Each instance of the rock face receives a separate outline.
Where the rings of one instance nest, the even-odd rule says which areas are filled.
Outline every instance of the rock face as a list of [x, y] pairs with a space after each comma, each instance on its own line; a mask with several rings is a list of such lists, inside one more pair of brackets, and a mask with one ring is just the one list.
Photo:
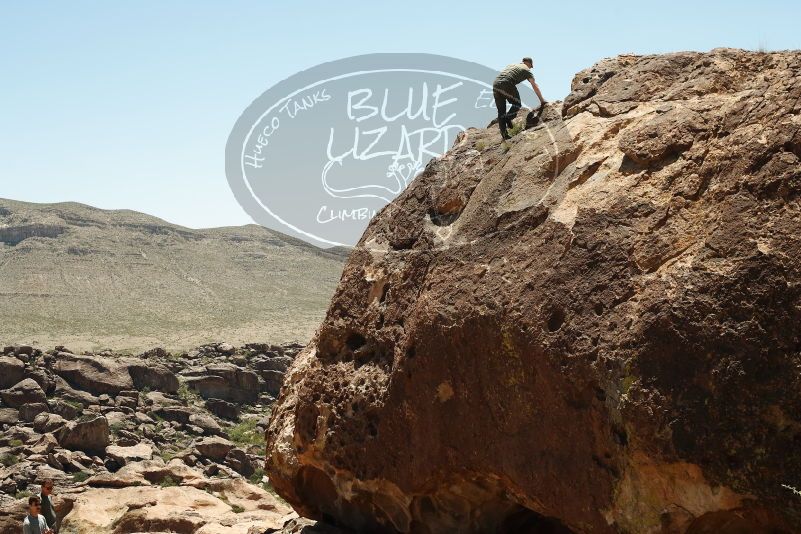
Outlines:
[[315, 340], [294, 362], [272, 416], [268, 436], [268, 472], [277, 491], [305, 516], [330, 519], [360, 531], [433, 533], [446, 532], [798, 532], [801, 527], [801, 499], [785, 486], [801, 487], [801, 87], [801, 53], [715, 52], [616, 57], [577, 74], [564, 105], [549, 104], [537, 126], [501, 145], [497, 128], [466, 131], [448, 154], [432, 162], [406, 191], [374, 219], [348, 261], [339, 287]]

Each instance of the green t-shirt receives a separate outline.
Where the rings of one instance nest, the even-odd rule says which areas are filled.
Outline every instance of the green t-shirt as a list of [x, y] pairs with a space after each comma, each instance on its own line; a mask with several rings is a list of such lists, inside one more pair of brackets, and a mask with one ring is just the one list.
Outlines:
[[50, 497], [42, 494], [40, 494], [41, 504], [41, 511], [47, 522], [48, 526], [55, 528], [57, 518], [54, 506]]
[[523, 63], [518, 63], [514, 64], [510, 64], [502, 70], [496, 78], [493, 85], [496, 86], [506, 86], [510, 85], [514, 86], [528, 79], [533, 78], [533, 75], [530, 69]]

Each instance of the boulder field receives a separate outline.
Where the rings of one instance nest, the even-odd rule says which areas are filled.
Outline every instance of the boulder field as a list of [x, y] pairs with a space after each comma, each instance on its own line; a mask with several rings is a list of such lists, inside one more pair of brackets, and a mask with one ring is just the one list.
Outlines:
[[159, 348], [134, 356], [110, 352], [76, 354], [62, 346], [46, 351], [29, 346], [9, 345], [0, 351], [0, 534], [20, 533], [28, 496], [38, 492], [45, 479], [54, 479], [56, 507], [62, 534], [160, 532], [211, 534], [261, 534], [270, 529], [276, 530], [297, 517], [286, 504], [274, 496], [263, 471], [265, 416], [283, 380], [283, 375], [301, 346], [296, 344], [273, 345], [259, 342], [238, 347], [215, 342], [184, 353], [171, 353]]
[[761, 533], [801, 531], [801, 451], [801, 52], [760, 53], [718, 48], [710, 52], [615, 57], [576, 74], [565, 102], [549, 104], [535, 125], [521, 111], [516, 126], [530, 126], [503, 143], [496, 127], [466, 130], [447, 154], [432, 161], [399, 197], [375, 217], [350, 256], [338, 288], [316, 337], [295, 359], [273, 411], [268, 431], [267, 465], [272, 486], [302, 515], [363, 532]]

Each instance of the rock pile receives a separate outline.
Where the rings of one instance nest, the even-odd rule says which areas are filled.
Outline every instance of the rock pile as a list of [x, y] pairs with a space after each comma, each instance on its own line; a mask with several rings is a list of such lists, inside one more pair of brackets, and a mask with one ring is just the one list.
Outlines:
[[801, 52], [760, 53], [723, 49], [709, 52], [611, 58], [577, 74], [564, 104], [549, 104], [537, 125], [502, 143], [497, 128], [467, 130], [444, 157], [433, 160], [419, 177], [373, 220], [351, 256], [317, 339], [294, 362], [269, 425], [268, 468], [274, 487], [303, 514], [372, 532], [497, 532], [666, 533], [801, 532], [801, 498], [790, 488], [801, 488], [801, 78]]
[[[9, 514], [0, 523], [0, 533], [19, 531], [24, 498], [46, 478], [54, 478], [58, 489], [60, 514], [74, 531], [135, 532], [153, 529], [181, 532], [246, 532], [249, 527], [264, 529], [283, 524], [290, 509], [267, 493], [263, 468], [265, 416], [281, 385], [284, 372], [302, 346], [295, 344], [282, 345], [256, 344], [237, 347], [221, 342], [176, 355], [157, 348], [135, 357], [110, 352], [75, 354], [63, 346], [46, 352], [29, 346], [8, 346], [0, 354], [0, 467], [0, 511]], [[205, 512], [199, 517], [190, 510], [202, 508]], [[183, 486], [178, 497], [171, 486]], [[207, 525], [222, 524], [216, 531]]]

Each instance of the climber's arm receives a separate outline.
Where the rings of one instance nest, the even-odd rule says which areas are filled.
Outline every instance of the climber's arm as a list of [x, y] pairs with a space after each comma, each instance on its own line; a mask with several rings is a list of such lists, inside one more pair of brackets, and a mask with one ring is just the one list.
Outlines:
[[543, 106], [547, 103], [542, 94], [538, 86], [533, 77], [529, 78], [529, 82], [530, 82], [534, 91], [541, 103], [541, 106]]

